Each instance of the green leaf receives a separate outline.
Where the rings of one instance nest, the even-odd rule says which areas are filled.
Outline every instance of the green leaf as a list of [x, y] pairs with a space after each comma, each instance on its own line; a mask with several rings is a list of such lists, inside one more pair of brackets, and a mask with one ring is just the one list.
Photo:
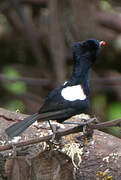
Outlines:
[[106, 0], [101, 0], [100, 3], [100, 5], [101, 9], [106, 10], [111, 10], [112, 8], [110, 3]]
[[108, 120], [113, 120], [121, 117], [121, 103], [119, 102], [114, 102], [110, 104], [108, 110], [107, 114], [108, 118]]
[[[114, 102], [110, 104], [108, 109], [107, 116], [108, 120], [113, 120], [117, 119], [121, 117], [121, 103], [119, 102]], [[116, 136], [121, 137], [120, 131], [120, 127], [110, 127], [109, 129], [108, 127], [108, 132]]]
[[[27, 87], [25, 83], [24, 82], [20, 82], [8, 83], [7, 82], [3, 84], [4, 88], [5, 88], [9, 91], [16, 94], [21, 94], [26, 92], [27, 91]], [[8, 67], [6, 68], [4, 68], [3, 73], [4, 75], [10, 78], [16, 78], [21, 77], [20, 73], [16, 70], [14, 68]]]

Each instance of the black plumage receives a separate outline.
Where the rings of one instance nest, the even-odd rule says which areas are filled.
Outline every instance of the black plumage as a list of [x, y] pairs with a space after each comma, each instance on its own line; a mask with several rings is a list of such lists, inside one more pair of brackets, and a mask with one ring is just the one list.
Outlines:
[[40, 121], [56, 120], [57, 122], [61, 123], [67, 119], [75, 115], [86, 112], [88, 108], [89, 104], [89, 78], [90, 70], [92, 66], [96, 60], [99, 54], [101, 45], [104, 45], [104, 41], [99, 42], [99, 41], [94, 39], [90, 39], [82, 42], [78, 42], [74, 44], [73, 51], [74, 67], [72, 75], [69, 81], [65, 82], [62, 86], [51, 91], [46, 98], [45, 101], [44, 105], [40, 108], [39, 112], [31, 116], [30, 116], [19, 122], [14, 124], [6, 129], [6, 133], [11, 137], [17, 136], [20, 134], [33, 123], [37, 120]]

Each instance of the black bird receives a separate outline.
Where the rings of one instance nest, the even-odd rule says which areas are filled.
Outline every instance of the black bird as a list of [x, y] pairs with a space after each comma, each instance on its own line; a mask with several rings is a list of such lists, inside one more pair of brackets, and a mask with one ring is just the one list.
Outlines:
[[50, 92], [46, 98], [45, 101], [44, 105], [40, 108], [39, 112], [22, 120], [17, 123], [16, 123], [9, 127], [5, 130], [9, 137], [13, 138], [11, 137], [17, 136], [20, 134], [33, 123], [37, 120], [40, 121], [44, 121], [55, 120], [60, 123], [73, 116], [87, 111], [89, 104], [89, 80], [90, 70], [92, 66], [95, 62], [99, 54], [101, 46], [106, 44], [106, 42], [104, 41], [99, 41], [95, 39], [89, 39], [87, 40], [82, 42], [78, 42], [74, 44], [73, 51], [74, 67], [72, 75], [69, 81], [66, 82], [58, 88], [55, 89]]

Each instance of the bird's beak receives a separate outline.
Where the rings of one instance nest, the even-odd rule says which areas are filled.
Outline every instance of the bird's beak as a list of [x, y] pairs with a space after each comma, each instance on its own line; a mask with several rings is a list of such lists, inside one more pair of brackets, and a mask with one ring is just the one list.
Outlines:
[[106, 42], [105, 41], [101, 41], [99, 42], [100, 46], [101, 47], [106, 45]]

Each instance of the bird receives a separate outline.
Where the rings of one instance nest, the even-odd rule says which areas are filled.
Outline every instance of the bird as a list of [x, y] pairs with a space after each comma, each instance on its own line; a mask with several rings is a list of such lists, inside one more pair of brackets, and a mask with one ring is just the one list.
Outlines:
[[67, 81], [59, 87], [49, 92], [45, 99], [44, 103], [37, 113], [31, 115], [16, 123], [15, 123], [6, 129], [5, 131], [10, 138], [12, 138], [16, 136], [18, 136], [37, 120], [40, 122], [44, 121], [55, 120], [60, 123], [62, 123], [66, 120], [75, 115], [76, 115], [87, 112], [89, 105], [90, 101], [89, 100], [89, 84], [90, 70], [91, 70], [94, 63], [95, 63], [99, 56], [101, 47], [105, 45], [107, 41], [99, 41], [95, 39], [90, 39], [83, 41], [74, 43], [73, 49], [72, 50], [73, 58], [73, 62], [74, 62], [72, 74], [69, 80]]

